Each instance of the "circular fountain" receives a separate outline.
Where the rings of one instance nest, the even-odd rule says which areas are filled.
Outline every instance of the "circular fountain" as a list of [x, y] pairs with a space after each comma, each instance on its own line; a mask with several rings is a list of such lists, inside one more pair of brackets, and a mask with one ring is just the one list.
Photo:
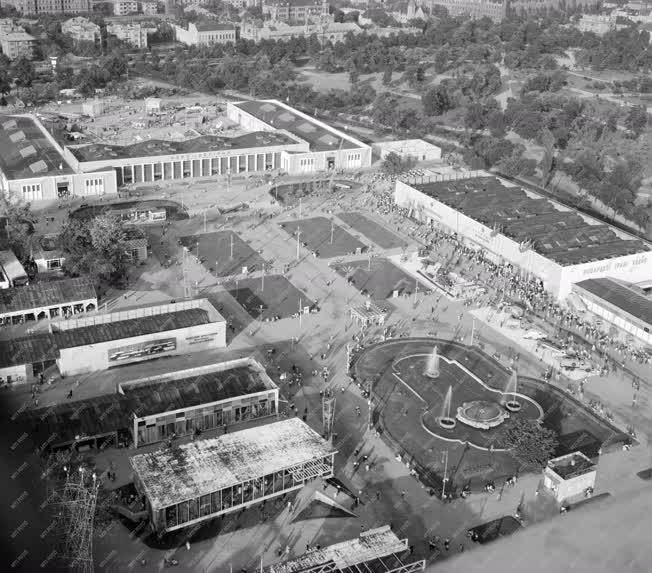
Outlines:
[[464, 403], [458, 407], [456, 418], [461, 422], [471, 427], [478, 429], [487, 430], [498, 426], [509, 418], [509, 413], [502, 408], [497, 403], [493, 402], [479, 400]]

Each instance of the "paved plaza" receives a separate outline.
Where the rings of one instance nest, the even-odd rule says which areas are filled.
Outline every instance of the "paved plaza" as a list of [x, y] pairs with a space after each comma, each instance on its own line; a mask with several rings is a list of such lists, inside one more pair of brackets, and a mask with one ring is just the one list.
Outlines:
[[[436, 564], [475, 546], [465, 535], [469, 528], [518, 511], [526, 525], [558, 516], [558, 508], [540, 491], [541, 473], [523, 473], [512, 487], [504, 482], [520, 469], [511, 455], [497, 447], [489, 453], [487, 437], [471, 430], [452, 438], [433, 430], [449, 385], [453, 387], [451, 407], [504, 392], [512, 365], [525, 382], [517, 389], [550, 414], [546, 419], [569, 449], [582, 432], [613, 445], [598, 458], [597, 492], [626, 497], [646, 482], [636, 475], [651, 466], [647, 436], [652, 435], [650, 367], [609, 350], [617, 367], [605, 374], [589, 373], [581, 395], [571, 393], [568, 385], [580, 383], [561, 372], [544, 386], [539, 382], [548, 366], [533, 349], [517, 344], [496, 322], [473, 320], [472, 312], [496, 305], [503, 288], [442, 240], [430, 256], [488, 284], [487, 295], [465, 304], [428, 290], [386, 259], [387, 251], [404, 246], [410, 253], [424, 247], [423, 229], [388, 207], [389, 184], [378, 180], [354, 193], [305, 193], [299, 206], [290, 200], [280, 209], [266, 182], [256, 185], [235, 179], [222, 199], [225, 206], [248, 201], [250, 209], [227, 220], [215, 209], [214, 181], [144, 190], [143, 199], [183, 201], [191, 219], [148, 229], [154, 253], [144, 265], [130, 269], [130, 290], [107, 289], [101, 302], [111, 311], [183, 297], [185, 276], [193, 297], [208, 297], [231, 326], [226, 350], [174, 357], [109, 370], [104, 373], [55, 380], [39, 392], [41, 406], [65, 401], [70, 390], [74, 401], [113, 392], [121, 377], [159, 375], [176, 369], [252, 355], [259, 359], [281, 391], [280, 417], [298, 415], [318, 432], [322, 431], [322, 393], [330, 388], [335, 394], [335, 483], [315, 482], [281, 504], [253, 508], [156, 542], [146, 530], [114, 516], [98, 527], [94, 544], [96, 572], [160, 571], [165, 557], [178, 560], [178, 571], [253, 571], [261, 565], [306, 552], [306, 545], [326, 545], [357, 536], [361, 531], [388, 523], [414, 546], [414, 555]], [[108, 448], [96, 454], [82, 453], [82, 458], [93, 464], [108, 492], [127, 485], [132, 479], [125, 448]], [[350, 307], [363, 305], [370, 296], [393, 306], [386, 323], [363, 330], [350, 320]], [[421, 375], [435, 343], [444, 355], [441, 384], [428, 383]], [[454, 489], [470, 483], [472, 495], [444, 503], [439, 496], [444, 472]], [[332, 213], [363, 214], [372, 224], [341, 219], [361, 235], [359, 239], [337, 224], [330, 226]], [[3, 391], [15, 408], [31, 407], [30, 388]], [[561, 321], [533, 316], [532, 320], [551, 337], [560, 338]], [[451, 539], [451, 551], [434, 551], [428, 542], [435, 536]], [[347, 347], [358, 345], [359, 362], [350, 373], [346, 367]], [[620, 448], [629, 427], [635, 428], [636, 444], [626, 452]], [[450, 349], [467, 347], [473, 342], [484, 349], [481, 355], [461, 351], [453, 357]], [[367, 379], [374, 380], [372, 412], [363, 393]], [[318, 491], [346, 509], [325, 510]], [[284, 375], [294, 367], [304, 373], [301, 385]], [[642, 380], [633, 408], [632, 371]], [[48, 228], [60, 223], [66, 213], [54, 208]], [[391, 345], [383, 350], [381, 341], [388, 328], [392, 331]], [[613, 419], [609, 421], [591, 406], [598, 401]], [[299, 303], [320, 311], [298, 316]], [[387, 242], [381, 227], [401, 240]], [[484, 485], [492, 479], [497, 491], [485, 492]], [[113, 482], [105, 477], [110, 466], [117, 475]], [[363, 252], [375, 243], [371, 261]], [[270, 267], [263, 284], [262, 261]], [[298, 255], [295, 231], [302, 230]], [[26, 331], [44, 327], [34, 324], [23, 326]], [[536, 406], [523, 414], [539, 416]], [[180, 246], [189, 248], [184, 263]], [[406, 340], [404, 350], [391, 347]], [[43, 226], [45, 211], [37, 213]], [[483, 380], [485, 388], [470, 373]]]

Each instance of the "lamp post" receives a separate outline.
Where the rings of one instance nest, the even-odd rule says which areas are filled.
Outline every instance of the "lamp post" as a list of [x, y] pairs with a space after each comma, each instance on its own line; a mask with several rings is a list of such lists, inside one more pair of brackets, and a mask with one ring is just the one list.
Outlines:
[[448, 469], [448, 450], [445, 450], [444, 453], [445, 464], [444, 467], [444, 474], [442, 488], [442, 501], [446, 499], [446, 486], [448, 479], [447, 475]]

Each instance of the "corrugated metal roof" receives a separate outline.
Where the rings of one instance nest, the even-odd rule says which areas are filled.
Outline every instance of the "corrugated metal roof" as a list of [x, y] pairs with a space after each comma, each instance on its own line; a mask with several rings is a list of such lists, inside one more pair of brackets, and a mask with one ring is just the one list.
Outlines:
[[84, 326], [67, 330], [62, 330], [55, 333], [58, 348], [70, 348], [109, 341], [135, 337], [148, 334], [161, 333], [168, 331], [209, 323], [208, 313], [200, 307], [174, 312], [136, 318], [113, 322]]
[[624, 312], [641, 320], [647, 324], [652, 326], [652, 300], [641, 291], [636, 290], [611, 278], [601, 278], [597, 279], [589, 279], [576, 283], [575, 286], [581, 288], [597, 297], [602, 299], [622, 310]]
[[0, 315], [23, 311], [28, 311], [45, 307], [67, 305], [98, 298], [94, 286], [85, 278], [75, 278], [55, 281], [38, 283], [31, 285], [0, 290]]

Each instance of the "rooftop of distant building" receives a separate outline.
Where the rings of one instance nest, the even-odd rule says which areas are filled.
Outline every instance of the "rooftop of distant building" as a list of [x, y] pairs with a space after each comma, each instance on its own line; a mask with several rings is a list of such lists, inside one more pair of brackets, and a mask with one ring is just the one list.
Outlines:
[[200, 405], [213, 403], [232, 398], [276, 389], [277, 387], [267, 375], [263, 369], [251, 360], [237, 360], [232, 364], [226, 363], [172, 373], [168, 375], [152, 379], [131, 381], [119, 385], [125, 397], [136, 400], [139, 404], [138, 416], [142, 417], [166, 411], [178, 410]]
[[262, 477], [330, 455], [336, 451], [328, 442], [298, 418], [293, 418], [220, 436], [216, 438], [201, 440], [180, 446], [133, 456], [130, 461], [138, 478], [142, 484], [148, 498], [154, 508], [164, 508], [183, 501], [196, 498], [225, 488], [235, 486], [256, 477]]
[[235, 137], [203, 136], [184, 141], [175, 141], [153, 140], [124, 146], [101, 144], [92, 144], [68, 148], [79, 161], [85, 162], [116, 159], [120, 159], [196, 153], [277, 146], [299, 143], [284, 133], [260, 131], [248, 133]]
[[158, 333], [163, 334], [169, 331], [210, 323], [208, 312], [200, 308], [190, 308], [190, 309], [147, 316], [81, 326], [64, 330], [56, 330], [55, 335], [58, 348], [62, 349], [82, 346]]
[[635, 287], [610, 278], [600, 278], [598, 279], [590, 279], [578, 282], [575, 286], [583, 289], [588, 292], [620, 309], [626, 313], [652, 326], [652, 298], [646, 295], [642, 290]]
[[313, 549], [293, 559], [277, 563], [266, 569], [266, 573], [296, 573], [312, 571], [321, 566], [334, 565], [325, 570], [346, 573], [382, 573], [396, 570], [414, 561], [404, 555], [408, 546], [405, 540], [399, 539], [389, 526], [385, 525], [381, 527], [362, 532], [359, 537], [318, 549]]
[[0, 169], [9, 180], [13, 180], [40, 177], [47, 175], [66, 175], [74, 173], [61, 154], [47, 138], [33, 118], [27, 116], [9, 115], [0, 115]]
[[72, 304], [98, 298], [95, 289], [87, 279], [79, 278], [74, 278], [45, 282], [41, 282], [25, 286], [11, 288], [0, 290], [0, 314], [6, 314], [42, 308]]
[[548, 467], [565, 480], [580, 476], [595, 470], [596, 466], [590, 459], [580, 452], [575, 452], [553, 459], [548, 462]]
[[644, 322], [652, 325], [652, 298], [646, 295], [642, 290], [635, 287], [610, 278], [602, 278], [598, 279], [590, 279], [578, 282], [575, 286], [579, 287], [601, 299], [609, 303], [630, 315], [635, 317]]
[[285, 130], [307, 142], [310, 146], [310, 150], [315, 152], [326, 151], [336, 151], [340, 148], [345, 149], [352, 149], [359, 148], [363, 145], [341, 133], [321, 125], [314, 119], [303, 115], [275, 100], [257, 100], [253, 101], [244, 101], [232, 104], [276, 129]]
[[419, 183], [409, 183], [410, 186], [489, 227], [498, 229], [502, 234], [520, 243], [527, 243], [536, 252], [562, 266], [568, 266], [650, 251], [648, 244], [640, 239], [623, 239], [612, 226], [594, 221], [589, 222], [588, 218], [573, 210], [561, 210], [553, 201], [517, 186], [508, 186], [492, 175], [469, 178]]

